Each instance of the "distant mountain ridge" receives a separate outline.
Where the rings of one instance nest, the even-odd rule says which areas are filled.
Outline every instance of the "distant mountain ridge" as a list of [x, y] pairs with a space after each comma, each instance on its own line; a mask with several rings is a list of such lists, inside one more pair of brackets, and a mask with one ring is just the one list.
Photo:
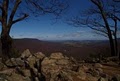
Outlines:
[[[88, 40], [82, 41], [84, 40], [80, 41], [72, 40], [56, 41], [48, 41], [47, 39], [47, 41], [36, 39], [26, 38], [22, 38], [24, 39], [14, 39], [14, 47], [15, 47], [22, 52], [26, 49], [31, 49], [29, 50], [33, 53], [40, 51], [38, 52], [43, 52], [44, 54], [49, 55], [54, 52], [63, 52], [61, 53], [65, 54], [69, 56], [72, 56], [76, 58], [86, 58], [84, 57], [89, 56], [89, 54], [109, 54], [110, 52], [109, 46], [109, 42], [105, 40], [101, 41], [102, 40], [97, 41], [99, 40]], [[119, 41], [119, 45], [120, 47], [120, 43]], [[1, 43], [0, 45], [1, 47]]]

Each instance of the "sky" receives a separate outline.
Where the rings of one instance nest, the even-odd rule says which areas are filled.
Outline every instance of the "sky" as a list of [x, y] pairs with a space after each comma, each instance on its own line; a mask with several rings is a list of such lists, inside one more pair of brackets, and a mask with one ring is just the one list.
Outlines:
[[54, 16], [49, 14], [45, 15], [41, 15], [37, 18], [29, 19], [29, 18], [23, 21], [17, 23], [13, 25], [11, 30], [10, 35], [14, 38], [36, 38], [42, 40], [99, 40], [106, 39], [106, 38], [100, 35], [95, 34], [94, 31], [88, 28], [76, 27], [72, 27], [74, 26], [69, 25], [66, 23], [66, 19], [69, 17], [71, 17], [78, 14], [78, 12], [81, 12], [89, 7], [90, 7], [90, 3], [89, 0], [69, 0], [69, 2], [70, 4], [68, 9], [67, 10], [63, 15], [62, 13], [62, 18], [57, 20], [56, 20]]

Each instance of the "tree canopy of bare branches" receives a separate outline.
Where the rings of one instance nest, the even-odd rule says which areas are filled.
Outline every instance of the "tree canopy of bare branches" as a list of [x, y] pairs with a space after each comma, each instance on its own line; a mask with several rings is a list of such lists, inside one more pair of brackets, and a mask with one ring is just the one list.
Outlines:
[[118, 55], [118, 51], [117, 38], [118, 26], [119, 28], [118, 23], [119, 21], [120, 23], [120, 3], [116, 3], [117, 0], [112, 1], [114, 0], [90, 0], [92, 5], [93, 6], [88, 9], [89, 10], [83, 11], [83, 13], [77, 16], [75, 16], [68, 20], [68, 24], [70, 24], [76, 27], [88, 27], [98, 32], [96, 33], [99, 34], [100, 34], [106, 37], [108, 37], [110, 43], [111, 53], [112, 56], [117, 55]]
[[12, 40], [9, 34], [11, 29], [12, 25], [17, 23], [18, 22], [19, 22], [31, 16], [35, 16], [39, 17], [39, 15], [43, 15], [48, 13], [51, 14], [55, 15], [56, 16], [60, 16], [60, 14], [62, 14], [64, 10], [68, 7], [67, 2], [64, 0], [0, 0], [0, 21], [2, 29], [1, 35], [2, 51], [2, 56], [3, 54], [4, 58], [9, 57], [13, 53], [11, 52], [12, 46]]

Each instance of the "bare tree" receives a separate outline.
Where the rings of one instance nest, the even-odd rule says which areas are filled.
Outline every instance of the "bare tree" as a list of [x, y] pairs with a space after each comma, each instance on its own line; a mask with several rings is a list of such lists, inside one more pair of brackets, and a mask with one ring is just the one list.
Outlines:
[[91, 8], [82, 13], [82, 17], [81, 15], [71, 18], [68, 22], [68, 23], [73, 25], [79, 27], [83, 26], [88, 27], [98, 32], [98, 34], [100, 34], [106, 37], [108, 37], [110, 45], [111, 51], [111, 55], [113, 56], [118, 55], [118, 50], [117, 39], [118, 23], [120, 20], [120, 8], [119, 10], [120, 5], [119, 7], [120, 4], [115, 2], [111, 0], [90, 0], [92, 3], [93, 4]]
[[112, 0], [115, 2], [120, 2], [120, 0]]
[[18, 22], [19, 22], [25, 19], [30, 16], [39, 16], [39, 15], [48, 13], [53, 14], [57, 16], [59, 16], [63, 11], [63, 10], [67, 8], [66, 2], [65, 1], [57, 0], [0, 0], [0, 19], [2, 30], [1, 35], [2, 51], [2, 57], [7, 59], [8, 57], [9, 59], [12, 53], [12, 39], [9, 34], [12, 26]]

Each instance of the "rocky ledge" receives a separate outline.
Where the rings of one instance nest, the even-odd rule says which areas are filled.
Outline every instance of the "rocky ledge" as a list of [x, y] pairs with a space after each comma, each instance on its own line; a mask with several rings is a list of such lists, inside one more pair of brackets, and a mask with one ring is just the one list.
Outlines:
[[119, 66], [116, 62], [110, 61], [106, 63], [95, 63], [97, 62], [91, 63], [87, 63], [84, 61], [78, 62], [80, 61], [78, 61], [72, 57], [68, 57], [63, 55], [64, 54], [57, 52], [59, 53], [53, 53], [48, 57], [44, 56], [46, 55], [40, 52], [33, 54], [28, 50], [28, 49], [24, 51], [19, 58], [12, 58], [6, 61], [4, 65], [0, 60], [0, 81], [120, 81], [120, 70]]

